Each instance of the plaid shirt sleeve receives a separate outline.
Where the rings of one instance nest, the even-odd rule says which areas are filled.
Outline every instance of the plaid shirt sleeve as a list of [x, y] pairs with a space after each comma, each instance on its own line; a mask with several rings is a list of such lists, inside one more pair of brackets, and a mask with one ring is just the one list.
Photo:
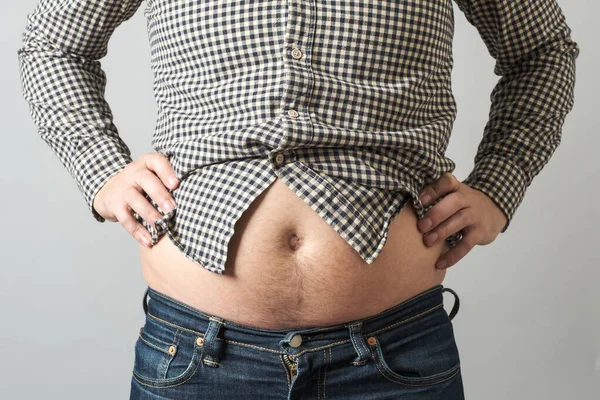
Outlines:
[[548, 162], [561, 140], [563, 122], [566, 115], [572, 108], [574, 102], [575, 60], [579, 54], [579, 45], [571, 39], [571, 30], [567, 25], [561, 9], [555, 0], [528, 0], [520, 1], [498, 0], [454, 0], [468, 21], [476, 28], [495, 62], [494, 73], [500, 77], [490, 96], [491, 106], [487, 123], [474, 160], [474, 168], [463, 183], [488, 195], [506, 215], [508, 221], [501, 232], [506, 231], [515, 212], [522, 201], [526, 190], [534, 178]]
[[132, 161], [130, 150], [120, 137], [114, 124], [111, 110], [104, 97], [106, 77], [99, 60], [106, 55], [108, 41], [116, 27], [134, 14], [141, 1], [104, 0], [99, 1], [51, 0], [40, 0], [33, 12], [27, 15], [27, 24], [22, 36], [22, 44], [18, 50], [19, 70], [23, 93], [41, 138], [49, 145], [76, 182], [87, 203], [92, 215], [100, 222], [106, 221], [92, 207], [95, 196], [106, 181]]

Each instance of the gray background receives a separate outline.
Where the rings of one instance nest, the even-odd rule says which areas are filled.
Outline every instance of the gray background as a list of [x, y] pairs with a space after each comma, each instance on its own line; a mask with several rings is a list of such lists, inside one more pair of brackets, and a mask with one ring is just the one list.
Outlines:
[[[17, 51], [26, 22], [25, 15], [34, 9], [37, 0], [1, 1], [0, 6], [0, 71], [3, 151], [0, 161], [2, 186], [0, 204], [2, 210], [0, 288], [2, 315], [0, 334], [0, 391], [2, 399], [128, 399], [134, 345], [144, 320], [141, 302], [145, 284], [141, 272], [137, 242], [117, 223], [100, 224], [92, 218], [73, 180], [37, 133], [19, 89]], [[599, 140], [597, 100], [599, 86], [598, 1], [560, 0], [560, 4], [582, 52], [577, 61], [576, 102], [564, 125], [562, 142], [550, 162], [533, 181], [508, 230], [488, 246], [477, 246], [449, 271], [443, 284], [457, 291], [461, 299], [460, 312], [453, 321], [460, 354], [467, 399], [600, 399], [600, 316], [597, 283], [600, 277], [598, 248]], [[156, 116], [145, 23], [141, 10], [113, 33], [108, 54], [102, 62], [108, 77], [107, 96], [121, 135], [132, 150], [133, 159], [152, 150], [150, 143]], [[454, 174], [461, 180], [467, 176], [489, 112], [489, 95], [498, 78], [493, 73], [494, 62], [476, 31], [454, 4], [456, 23], [453, 84], [459, 110], [447, 154], [458, 164]], [[445, 307], [449, 311], [454, 297], [445, 293]]]

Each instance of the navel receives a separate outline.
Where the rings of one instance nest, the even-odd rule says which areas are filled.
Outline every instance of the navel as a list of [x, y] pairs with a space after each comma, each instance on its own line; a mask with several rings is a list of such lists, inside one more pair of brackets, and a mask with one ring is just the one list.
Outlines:
[[295, 234], [291, 234], [288, 241], [290, 248], [290, 249], [295, 251], [296, 250], [300, 247], [300, 238]]

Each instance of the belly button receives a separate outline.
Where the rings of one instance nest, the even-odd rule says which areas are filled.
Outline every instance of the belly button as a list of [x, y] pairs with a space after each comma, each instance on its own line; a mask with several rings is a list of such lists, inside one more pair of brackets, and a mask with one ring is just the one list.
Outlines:
[[289, 238], [289, 245], [292, 250], [297, 250], [300, 246], [300, 239], [296, 234], [292, 234]]

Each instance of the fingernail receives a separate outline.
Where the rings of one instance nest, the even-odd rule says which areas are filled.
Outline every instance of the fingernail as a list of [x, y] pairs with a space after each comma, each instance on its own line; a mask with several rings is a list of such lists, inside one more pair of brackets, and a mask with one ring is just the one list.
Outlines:
[[169, 181], [170, 185], [175, 186], [178, 182], [178, 180], [176, 176], [175, 175], [172, 175], [169, 177]]
[[147, 247], [151, 247], [151, 239], [146, 236], [142, 236], [142, 240], [143, 244]]
[[422, 194], [424, 195], [420, 196], [421, 202], [425, 204], [426, 203], [428, 203], [431, 197], [429, 194]]
[[424, 218], [421, 223], [421, 224], [423, 231], [425, 231], [431, 227], [432, 223], [431, 219], [429, 218]]
[[175, 209], [176, 207], [176, 206], [173, 200], [169, 199], [170, 200], [165, 200], [163, 203], [163, 210], [168, 213]]
[[436, 265], [437, 268], [440, 269], [444, 268], [447, 264], [447, 261], [445, 260], [440, 260]]
[[431, 233], [433, 234], [428, 235], [428, 241], [430, 245], [432, 245], [436, 242], [438, 238], [438, 234], [434, 232], [435, 233]]

